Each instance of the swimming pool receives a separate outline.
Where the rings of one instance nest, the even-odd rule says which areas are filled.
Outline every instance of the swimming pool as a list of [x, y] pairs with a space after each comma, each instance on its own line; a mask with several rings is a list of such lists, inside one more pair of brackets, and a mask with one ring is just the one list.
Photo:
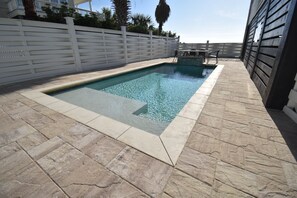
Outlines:
[[[122, 67], [93, 72], [84, 74], [84, 77], [74, 81], [67, 81], [61, 84], [55, 84], [42, 88], [21, 92], [22, 95], [38, 103], [96, 130], [83, 137], [81, 141], [85, 143], [91, 140], [95, 140], [98, 135], [97, 131], [115, 139], [171, 165], [175, 165], [191, 132], [201, 113], [204, 106], [224, 67], [223, 65], [200, 67], [193, 68], [186, 66], [180, 67], [163, 60], [154, 60], [145, 62], [129, 64]], [[83, 106], [75, 105], [74, 102], [81, 103], [84, 101]], [[187, 98], [185, 96], [190, 97], [181, 102], [179, 98]], [[153, 104], [158, 104], [155, 108], [149, 107]], [[134, 93], [129, 97], [125, 95], [131, 92]], [[163, 107], [163, 104], [171, 104], [171, 106]], [[128, 120], [130, 124], [125, 124], [124, 119]], [[118, 121], [115, 117], [123, 119], [122, 121]], [[178, 102], [174, 102], [173, 98], [176, 98]], [[140, 100], [144, 97], [147, 100]], [[73, 102], [66, 102], [71, 99]], [[174, 116], [174, 112], [179, 112]], [[157, 109], [163, 110], [158, 112]], [[59, 99], [59, 97], [67, 99]]]
[[84, 108], [102, 115], [107, 116], [124, 123], [154, 134], [160, 135], [181, 110], [184, 106], [212, 72], [214, 68], [207, 67], [176, 65], [178, 64], [162, 64], [153, 67], [140, 70], [105, 79], [82, 85], [73, 88], [51, 93], [50, 95], [67, 102]]

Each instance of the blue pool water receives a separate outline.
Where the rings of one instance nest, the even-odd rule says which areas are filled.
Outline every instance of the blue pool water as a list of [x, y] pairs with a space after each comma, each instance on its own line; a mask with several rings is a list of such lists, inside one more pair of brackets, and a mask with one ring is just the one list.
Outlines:
[[160, 134], [175, 117], [214, 69], [195, 66], [185, 66], [173, 64], [161, 64], [163, 65], [153, 67], [94, 82], [70, 89], [57, 92], [50, 95], [106, 116], [111, 117], [117, 120], [155, 134]]

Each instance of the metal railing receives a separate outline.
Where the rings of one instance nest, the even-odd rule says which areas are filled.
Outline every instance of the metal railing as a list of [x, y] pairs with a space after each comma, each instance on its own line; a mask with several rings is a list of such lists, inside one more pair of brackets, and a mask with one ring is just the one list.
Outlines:
[[179, 50], [186, 50], [195, 49], [199, 50], [204, 49], [210, 51], [215, 51], [220, 50], [219, 57], [222, 58], [237, 58], [241, 56], [242, 43], [211, 43], [207, 42], [205, 43], [180, 43], [179, 46]]
[[84, 15], [88, 14], [89, 15], [92, 13], [96, 14], [97, 16], [98, 14], [99, 13], [88, 10], [79, 8], [75, 8], [76, 12], [84, 16]]
[[[50, 4], [51, 7], [59, 7], [63, 5], [63, 3], [68, 3], [68, 0], [35, 0], [34, 3], [36, 12], [39, 14], [45, 13], [42, 11], [42, 7], [46, 6], [46, 4]], [[16, 10], [24, 10], [24, 6], [23, 5], [22, 0], [10, 0], [8, 3], [8, 9], [9, 13], [10, 13]], [[98, 14], [97, 12], [93, 12], [89, 10], [78, 8], [74, 8], [76, 11], [82, 15], [86, 15], [86, 14], [90, 15], [91, 13]]]

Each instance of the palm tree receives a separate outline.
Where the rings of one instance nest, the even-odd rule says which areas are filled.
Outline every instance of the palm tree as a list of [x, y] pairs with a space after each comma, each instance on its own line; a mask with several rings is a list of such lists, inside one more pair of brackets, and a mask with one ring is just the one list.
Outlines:
[[161, 34], [163, 25], [168, 19], [170, 14], [170, 8], [168, 4], [167, 5], [166, 0], [160, 0], [159, 3], [156, 8], [155, 13], [156, 20], [159, 24], [159, 35]]
[[118, 24], [120, 26], [126, 26], [130, 15], [131, 3], [131, 1], [129, 0], [111, 0], [111, 1], [113, 5], [114, 12], [117, 18]]
[[138, 25], [148, 28], [151, 24], [152, 26], [152, 21], [150, 16], [146, 15], [148, 16], [141, 14], [137, 14], [139, 13], [135, 14], [132, 16], [131, 17], [133, 25]]
[[132, 20], [128, 27], [128, 31], [140, 33], [144, 33], [145, 34], [149, 33], [150, 28], [153, 26], [152, 23], [151, 17], [147, 15], [148, 16], [141, 14], [135, 14], [131, 16], [131, 20]]
[[33, 0], [22, 0], [23, 5], [25, 10], [25, 18], [30, 19], [35, 19], [37, 18], [37, 14], [36, 14]]
[[116, 17], [109, 8], [103, 7], [102, 10], [101, 19], [102, 27], [105, 28], [111, 29], [115, 29], [117, 28]]

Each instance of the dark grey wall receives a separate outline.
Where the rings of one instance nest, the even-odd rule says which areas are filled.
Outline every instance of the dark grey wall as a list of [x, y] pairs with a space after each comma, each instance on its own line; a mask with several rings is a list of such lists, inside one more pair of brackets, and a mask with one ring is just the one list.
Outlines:
[[[242, 58], [246, 67], [259, 91], [266, 107], [282, 109], [288, 99], [288, 95], [291, 88], [291, 82], [294, 82], [294, 78], [297, 68], [292, 57], [296, 57], [297, 56], [289, 53], [295, 53], [295, 47], [289, 43], [296, 43], [296, 37], [290, 36], [294, 30], [294, 16], [296, 19], [296, 0], [265, 0], [257, 1], [253, 0], [251, 5], [244, 43]], [[290, 57], [290, 61], [286, 60]]]
[[251, 5], [249, 14], [248, 19], [248, 23], [250, 23], [253, 18], [256, 14], [258, 10], [264, 2], [266, 0], [251, 0]]

